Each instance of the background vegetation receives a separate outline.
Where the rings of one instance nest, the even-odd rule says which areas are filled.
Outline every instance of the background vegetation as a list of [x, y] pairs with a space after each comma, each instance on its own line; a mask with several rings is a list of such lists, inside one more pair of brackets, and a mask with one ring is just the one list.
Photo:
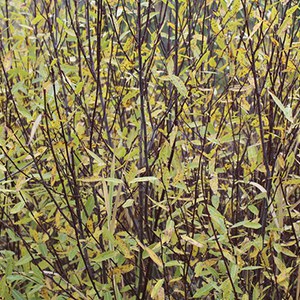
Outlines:
[[300, 227], [299, 114], [300, 12], [297, 1], [251, 0], [104, 0], [88, 1], [66, 0], [0, 0], [0, 102], [1, 106], [0, 167], [0, 299], [222, 299], [299, 299], [300, 287], [299, 244]]

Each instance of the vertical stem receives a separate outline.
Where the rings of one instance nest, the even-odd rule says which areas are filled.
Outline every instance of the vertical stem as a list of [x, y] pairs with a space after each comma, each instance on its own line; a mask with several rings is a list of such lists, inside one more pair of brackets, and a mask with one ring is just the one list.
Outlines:
[[104, 101], [101, 83], [100, 65], [101, 61], [101, 33], [102, 29], [103, 11], [103, 1], [99, 0], [97, 4], [97, 28], [96, 26], [97, 43], [96, 54], [97, 58], [96, 81], [96, 97], [93, 110], [91, 122], [90, 139], [90, 148], [92, 151], [93, 134], [95, 126], [95, 122], [98, 103], [99, 97], [101, 102], [102, 114], [102, 123], [104, 123], [103, 129], [105, 129], [107, 136], [108, 145], [112, 148], [112, 142], [110, 134], [109, 129], [106, 110], [106, 104]]
[[[175, 0], [175, 39], [174, 52], [175, 52], [174, 59], [174, 75], [176, 76], [180, 75], [178, 73], [178, 49], [179, 45], [178, 36], [179, 15], [179, 5], [178, 0]], [[175, 112], [174, 113], [175, 118], [174, 122], [176, 126], [177, 120], [178, 106], [178, 102], [177, 100], [179, 95], [178, 94], [177, 89], [175, 89], [175, 97], [174, 95], [175, 103], [174, 108]]]
[[[141, 0], [139, 0], [137, 4], [137, 33], [138, 67], [138, 80], [140, 100], [140, 126], [141, 124], [139, 139], [140, 140], [139, 147], [139, 169], [146, 168], [146, 174], [148, 174], [149, 168], [148, 164], [147, 151], [147, 133], [145, 111], [145, 97], [143, 71], [142, 50], [143, 36], [142, 32], [141, 15]], [[147, 211], [147, 193], [148, 185], [142, 181], [139, 185], [139, 193], [140, 215], [139, 226], [140, 224], [140, 229], [138, 233], [139, 240], [143, 243], [144, 235], [144, 222], [146, 222], [148, 218]], [[138, 298], [143, 289], [145, 284], [146, 287], [146, 279], [143, 283], [142, 268], [142, 251], [140, 251], [138, 259], [138, 270], [139, 274], [138, 279]]]

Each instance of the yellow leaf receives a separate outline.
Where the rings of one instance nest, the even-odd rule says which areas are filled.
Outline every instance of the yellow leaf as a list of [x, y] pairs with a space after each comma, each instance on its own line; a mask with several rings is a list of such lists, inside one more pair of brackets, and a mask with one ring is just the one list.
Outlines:
[[40, 243], [39, 235], [37, 231], [33, 229], [30, 229], [30, 235], [33, 237], [34, 241], [38, 243], [39, 241]]
[[252, 37], [261, 26], [262, 25], [262, 21], [261, 21], [254, 26], [252, 31], [248, 38], [249, 39], [253, 38]]
[[242, 297], [242, 300], [249, 300], [249, 295], [248, 294], [244, 294]]
[[12, 56], [12, 51], [9, 52], [5, 55], [3, 63], [4, 69], [6, 72], [11, 68], [12, 64], [12, 60], [13, 54]]
[[131, 259], [129, 258], [133, 258], [133, 256], [130, 252], [130, 250], [125, 242], [118, 236], [116, 236], [116, 242], [118, 246], [118, 247], [121, 251], [125, 257], [126, 258]]
[[20, 174], [20, 175], [17, 180], [16, 185], [16, 191], [20, 191], [22, 187], [26, 182], [26, 179], [24, 174]]
[[267, 252], [267, 248], [264, 248], [261, 253], [262, 256], [262, 260], [263, 266], [268, 267], [270, 266], [269, 261], [269, 260]]
[[136, 240], [140, 247], [146, 251], [151, 259], [152, 259], [152, 261], [160, 267], [163, 267], [163, 265], [162, 261], [156, 254], [153, 250], [148, 247], [144, 246], [138, 239]]
[[216, 173], [214, 173], [211, 178], [209, 182], [210, 184], [211, 190], [212, 190], [214, 194], [218, 194], [218, 177]]
[[116, 5], [118, 2], [118, 0], [108, 0], [108, 2], [107, 0], [108, 4], [112, 5]]
[[47, 300], [51, 298], [49, 296], [48, 289], [45, 287], [44, 287], [40, 290], [40, 294], [43, 298], [43, 299]]
[[153, 250], [147, 247], [145, 247], [145, 251], [149, 254], [150, 258], [152, 259], [154, 263], [158, 265], [159, 267], [163, 267], [163, 264], [161, 260], [156, 254]]
[[57, 170], [55, 164], [52, 168], [51, 173], [50, 185], [53, 186], [54, 186], [56, 179]]
[[214, 57], [211, 57], [208, 62], [211, 67], [214, 68], [218, 65], [217, 64], [216, 61]]
[[133, 270], [134, 268], [134, 266], [130, 264], [125, 264], [127, 265], [123, 265], [116, 268], [114, 268], [112, 273], [115, 275], [124, 274], [129, 272]]
[[249, 103], [245, 98], [241, 98], [241, 106], [246, 112], [250, 112], [249, 111], [251, 107]]
[[282, 152], [281, 154], [280, 152], [279, 155], [277, 157], [277, 162], [281, 170], [282, 169], [285, 167], [285, 162], [283, 156]]
[[49, 236], [47, 234], [43, 234], [42, 239], [43, 244], [44, 243], [49, 240]]
[[276, 280], [279, 285], [285, 288], [285, 290], [287, 290], [289, 285], [290, 271], [293, 269], [291, 268], [287, 268], [287, 269], [279, 274], [279, 276], [277, 276]]
[[163, 286], [162, 288], [161, 286], [155, 298], [153, 299], [158, 300], [164, 300], [165, 298], [165, 294]]
[[212, 259], [207, 259], [207, 260], [203, 262], [203, 266], [207, 268], [208, 267], [210, 267], [218, 262], [218, 259], [216, 258], [210, 258]]
[[211, 21], [211, 27], [214, 33], [217, 34], [220, 32], [221, 28], [219, 24], [216, 19], [213, 18]]
[[87, 225], [88, 230], [93, 233], [94, 231], [93, 220], [92, 219], [88, 219], [87, 222], [86, 227]]
[[204, 245], [195, 240], [191, 238], [186, 235], [182, 235], [181, 238], [191, 244], [199, 248], [203, 248], [204, 246]]
[[42, 155], [47, 149], [47, 147], [46, 146], [42, 146], [38, 148], [37, 152], [37, 156]]
[[175, 25], [173, 23], [169, 22], [168, 21], [168, 26], [169, 26], [173, 29], [175, 29]]
[[56, 214], [55, 215], [55, 224], [56, 228], [60, 228], [61, 220], [61, 214], [59, 210], [58, 210]]

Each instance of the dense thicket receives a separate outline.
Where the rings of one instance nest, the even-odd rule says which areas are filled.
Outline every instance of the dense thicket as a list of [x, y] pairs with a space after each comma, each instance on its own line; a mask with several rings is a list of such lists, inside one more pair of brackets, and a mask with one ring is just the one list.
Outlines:
[[0, 0], [0, 161], [0, 299], [252, 299], [300, 299], [299, 243], [300, 229], [299, 114], [300, 12], [297, 1], [223, 0], [104, 0], [88, 1], [66, 0]]

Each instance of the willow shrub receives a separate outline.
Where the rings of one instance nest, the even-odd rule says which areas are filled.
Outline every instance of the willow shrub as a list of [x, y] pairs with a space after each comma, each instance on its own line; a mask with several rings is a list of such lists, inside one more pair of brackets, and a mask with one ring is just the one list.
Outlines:
[[105, 0], [87, 1], [65, 0], [0, 0], [0, 81], [1, 125], [0, 148], [0, 214], [0, 297], [4, 299], [241, 299], [299, 299], [300, 288], [299, 247], [299, 185], [299, 114], [300, 12], [297, 1], [224, 0], [220, 1], [164, 0]]

